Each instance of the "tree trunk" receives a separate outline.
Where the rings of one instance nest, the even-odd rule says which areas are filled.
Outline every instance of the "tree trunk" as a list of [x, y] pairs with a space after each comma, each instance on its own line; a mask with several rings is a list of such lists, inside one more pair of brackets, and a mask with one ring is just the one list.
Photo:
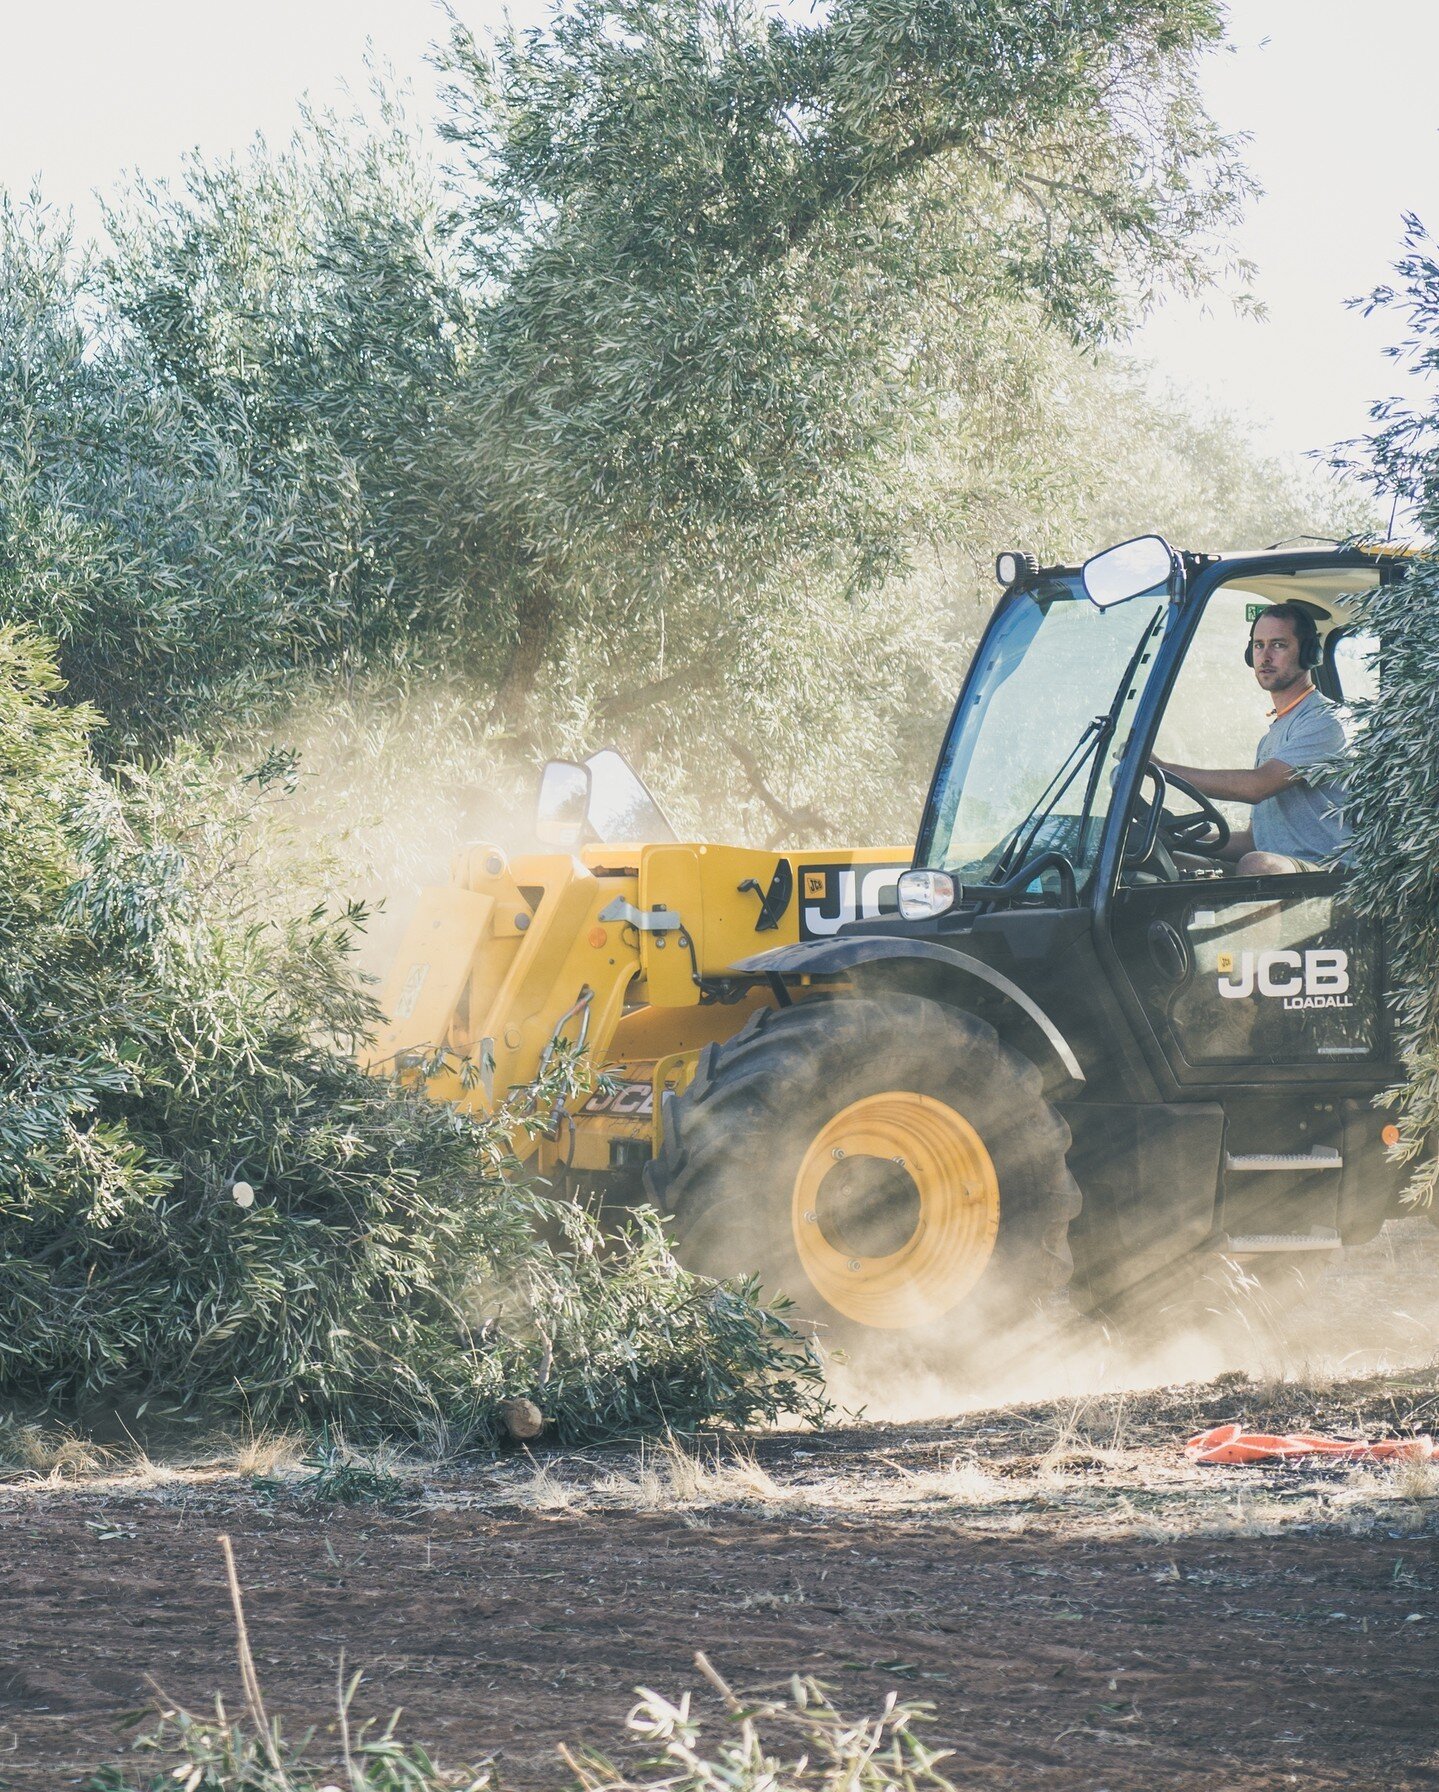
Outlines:
[[510, 652], [499, 680], [489, 716], [490, 723], [513, 733], [523, 726], [531, 697], [553, 638], [556, 607], [542, 568], [532, 559], [516, 570], [515, 623]]

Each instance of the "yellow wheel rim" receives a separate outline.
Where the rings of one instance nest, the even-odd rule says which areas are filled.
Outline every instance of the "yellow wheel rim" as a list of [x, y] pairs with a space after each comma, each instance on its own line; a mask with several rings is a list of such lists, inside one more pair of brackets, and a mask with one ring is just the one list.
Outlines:
[[1000, 1218], [999, 1184], [992, 1160], [976, 1130], [948, 1104], [917, 1093], [894, 1091], [868, 1096], [845, 1107], [815, 1136], [796, 1174], [792, 1199], [792, 1231], [800, 1262], [816, 1293], [844, 1317], [875, 1328], [901, 1329], [922, 1325], [950, 1311], [976, 1283], [992, 1255]]

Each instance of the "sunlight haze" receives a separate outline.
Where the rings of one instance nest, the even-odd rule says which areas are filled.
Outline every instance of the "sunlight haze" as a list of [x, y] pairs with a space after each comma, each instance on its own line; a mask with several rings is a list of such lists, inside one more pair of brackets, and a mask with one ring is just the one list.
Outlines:
[[[1239, 0], [1231, 12], [1231, 48], [1208, 62], [1203, 81], [1209, 106], [1225, 129], [1249, 132], [1248, 163], [1265, 189], [1238, 232], [1237, 247], [1258, 266], [1254, 292], [1269, 314], [1263, 321], [1236, 317], [1225, 296], [1168, 304], [1136, 334], [1134, 348], [1176, 383], [1250, 417], [1269, 447], [1300, 454], [1362, 431], [1368, 406], [1397, 383], [1382, 350], [1394, 326], [1362, 319], [1344, 303], [1384, 279], [1400, 243], [1404, 211], [1439, 220], [1439, 100], [1405, 73], [1439, 66], [1439, 11], [1430, 0]], [[289, 132], [300, 96], [342, 107], [366, 86], [366, 44], [415, 88], [417, 110], [429, 113], [435, 81], [425, 53], [446, 22], [433, 0], [253, 0], [244, 9], [173, 0], [61, 0], [42, 11], [10, 7], [0, 34], [0, 183], [22, 192], [36, 177], [50, 202], [73, 208], [84, 231], [99, 225], [95, 193], [111, 191], [127, 170], [171, 176], [191, 146], [211, 155], [239, 148], [257, 131], [279, 141]], [[472, 1], [457, 9], [477, 29], [499, 22], [501, 8]], [[509, 9], [525, 23], [544, 16], [535, 3]]]

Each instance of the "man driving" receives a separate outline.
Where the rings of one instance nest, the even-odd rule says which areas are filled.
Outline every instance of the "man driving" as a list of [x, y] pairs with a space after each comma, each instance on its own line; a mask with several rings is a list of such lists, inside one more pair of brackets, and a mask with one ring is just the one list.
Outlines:
[[1260, 686], [1272, 698], [1271, 725], [1259, 744], [1253, 769], [1216, 770], [1183, 766], [1155, 759], [1158, 768], [1184, 779], [1209, 798], [1253, 804], [1251, 829], [1236, 831], [1218, 857], [1236, 861], [1240, 876], [1287, 874], [1324, 869], [1345, 862], [1351, 831], [1338, 808], [1345, 795], [1343, 783], [1316, 773], [1313, 783], [1306, 778], [1307, 769], [1341, 757], [1347, 741], [1335, 707], [1315, 688], [1309, 673], [1321, 660], [1321, 645], [1314, 619], [1298, 604], [1280, 603], [1265, 609], [1252, 625], [1246, 657]]

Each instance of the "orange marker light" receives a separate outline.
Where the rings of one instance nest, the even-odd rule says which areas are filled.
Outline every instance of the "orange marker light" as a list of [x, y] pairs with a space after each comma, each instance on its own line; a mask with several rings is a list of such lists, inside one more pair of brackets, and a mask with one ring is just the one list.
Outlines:
[[1383, 1143], [1388, 1147], [1392, 1147], [1398, 1144], [1401, 1138], [1401, 1132], [1399, 1127], [1391, 1123], [1382, 1128], [1381, 1136]]
[[601, 926], [595, 926], [589, 931], [588, 942], [591, 947], [597, 949], [604, 947], [607, 943], [607, 933], [605, 928]]

